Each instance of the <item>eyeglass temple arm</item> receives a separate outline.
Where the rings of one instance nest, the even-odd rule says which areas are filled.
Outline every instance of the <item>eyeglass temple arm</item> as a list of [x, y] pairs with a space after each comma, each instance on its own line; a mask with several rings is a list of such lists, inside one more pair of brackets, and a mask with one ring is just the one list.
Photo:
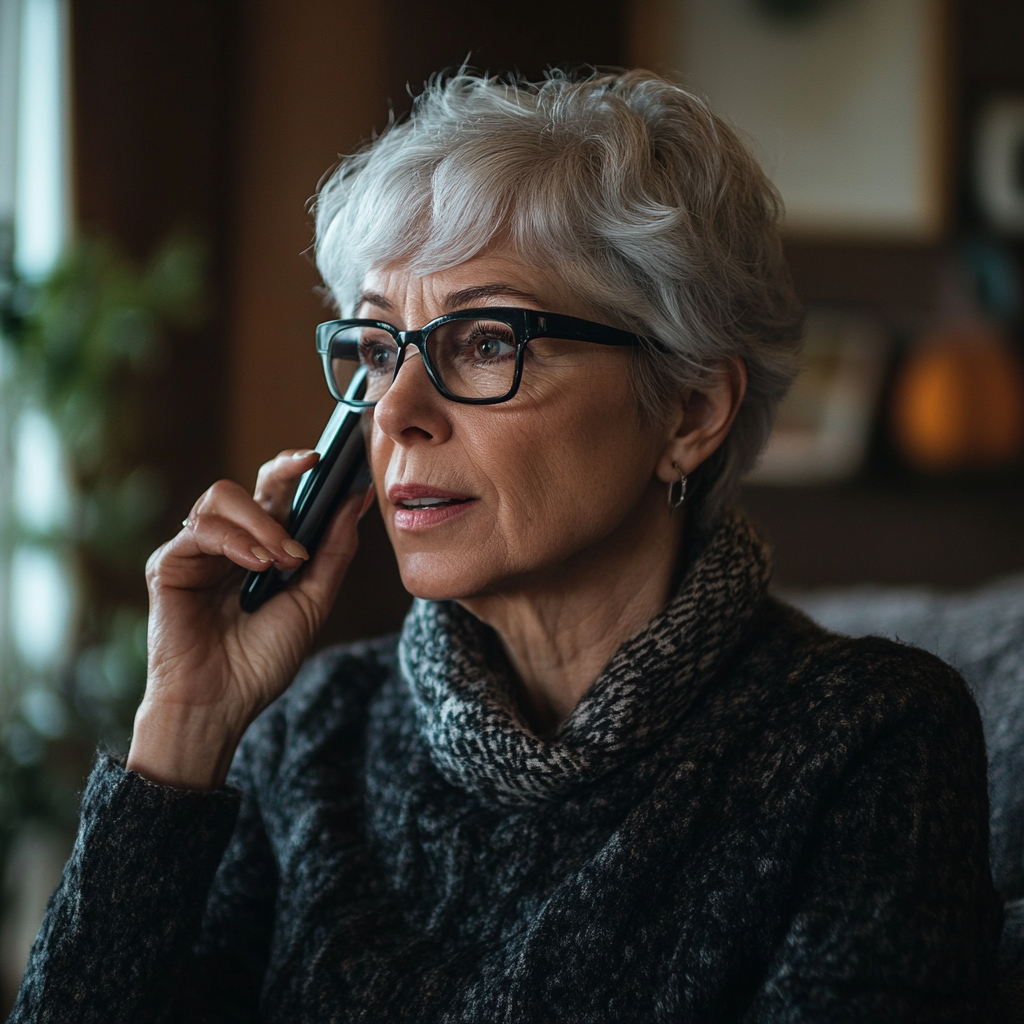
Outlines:
[[648, 346], [662, 352], [667, 351], [666, 347], [656, 339], [616, 328], [591, 322], [581, 322], [577, 318], [561, 314], [545, 313], [535, 313], [528, 311], [529, 337], [549, 337], [582, 341], [612, 346]]

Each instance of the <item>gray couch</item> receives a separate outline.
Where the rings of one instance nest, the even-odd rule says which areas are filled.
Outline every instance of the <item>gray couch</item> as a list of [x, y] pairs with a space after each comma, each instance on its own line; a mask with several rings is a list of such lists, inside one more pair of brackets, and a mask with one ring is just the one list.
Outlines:
[[1004, 901], [1005, 920], [1000, 952], [1008, 1019], [1024, 1021], [1024, 575], [997, 582], [973, 593], [945, 595], [922, 589], [861, 588], [838, 591], [783, 595], [826, 627], [850, 635], [881, 635], [915, 645], [938, 655], [959, 670], [973, 691], [980, 708], [988, 747], [991, 812], [991, 857], [994, 882]]

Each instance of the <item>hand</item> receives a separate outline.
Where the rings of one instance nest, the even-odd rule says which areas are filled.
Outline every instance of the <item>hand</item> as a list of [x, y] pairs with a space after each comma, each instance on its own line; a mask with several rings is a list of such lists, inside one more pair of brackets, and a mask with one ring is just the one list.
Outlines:
[[181, 532], [153, 553], [146, 568], [150, 598], [148, 679], [146, 692], [137, 714], [127, 766], [154, 781], [183, 788], [213, 788], [223, 784], [238, 742], [251, 721], [290, 684], [327, 613], [357, 546], [357, 520], [373, 500], [373, 488], [344, 502], [320, 543], [315, 559], [290, 586], [250, 615], [240, 610], [239, 595], [243, 570], [295, 569], [308, 557], [301, 545], [290, 539], [283, 526], [300, 476], [318, 461], [315, 451], [285, 451], [260, 469], [254, 498], [230, 480], [216, 482], [195, 504]]

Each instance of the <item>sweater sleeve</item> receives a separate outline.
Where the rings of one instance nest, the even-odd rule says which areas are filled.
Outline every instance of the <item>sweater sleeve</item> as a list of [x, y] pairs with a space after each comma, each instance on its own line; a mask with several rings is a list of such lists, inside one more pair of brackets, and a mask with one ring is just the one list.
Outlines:
[[206, 904], [188, 980], [182, 992], [180, 1018], [190, 1024], [245, 1024], [258, 1019], [260, 997], [267, 969], [275, 917], [277, 889], [277, 863], [267, 835], [245, 744], [237, 753], [228, 781], [236, 783], [242, 794], [238, 818], [230, 844], [220, 862]]
[[845, 776], [823, 803], [819, 826], [808, 845], [789, 925], [743, 1022], [873, 1021], [966, 1024], [989, 1021], [1001, 913], [992, 885], [988, 857], [986, 765], [978, 711], [960, 685], [956, 697], [939, 693], [933, 706], [917, 707], [899, 723], [873, 736], [850, 762]]
[[83, 798], [80, 831], [61, 882], [51, 901], [31, 954], [9, 1024], [169, 1022], [178, 1017], [178, 999], [194, 970], [193, 949], [213, 879], [236, 825], [241, 797], [236, 791], [193, 792], [152, 784], [106, 755], [98, 760]]

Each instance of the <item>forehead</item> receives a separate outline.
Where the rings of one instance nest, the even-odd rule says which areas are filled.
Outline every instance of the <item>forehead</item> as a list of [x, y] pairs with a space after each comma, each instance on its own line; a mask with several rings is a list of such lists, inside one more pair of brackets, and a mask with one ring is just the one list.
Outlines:
[[434, 317], [459, 309], [490, 305], [506, 305], [585, 315], [571, 299], [557, 273], [529, 265], [507, 250], [490, 250], [457, 265], [427, 273], [400, 263], [371, 269], [364, 277], [357, 308], [361, 313], [372, 308], [414, 320]]

